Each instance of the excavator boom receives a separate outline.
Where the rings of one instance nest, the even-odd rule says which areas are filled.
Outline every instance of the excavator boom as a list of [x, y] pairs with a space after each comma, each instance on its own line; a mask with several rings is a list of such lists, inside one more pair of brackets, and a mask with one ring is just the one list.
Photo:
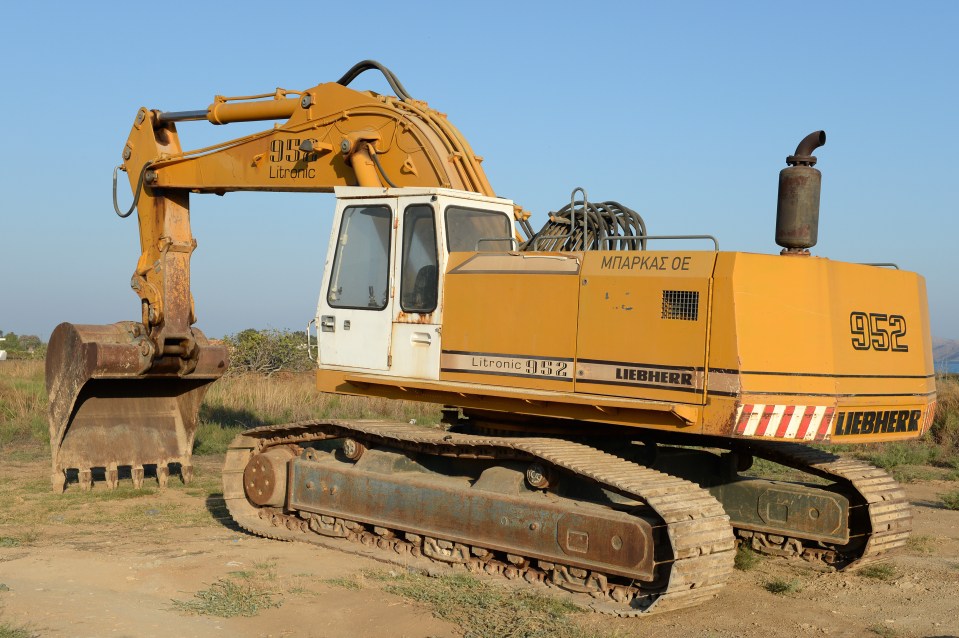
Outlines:
[[[123, 217], [137, 211], [141, 251], [130, 285], [140, 299], [140, 321], [101, 326], [62, 324], [52, 333], [46, 366], [54, 490], [64, 490], [68, 470], [75, 470], [82, 488], [90, 487], [94, 470], [103, 470], [108, 484], [115, 484], [119, 469], [139, 480], [146, 466], [156, 466], [157, 477], [165, 481], [169, 463], [176, 463], [187, 480], [198, 409], [207, 387], [228, 369], [226, 347], [210, 343], [198, 329], [190, 287], [190, 257], [197, 244], [190, 227], [190, 194], [246, 190], [330, 193], [337, 186], [435, 186], [493, 195], [478, 157], [457, 129], [426, 103], [412, 99], [392, 73], [374, 61], [355, 64], [338, 82], [321, 84], [304, 91], [277, 90], [270, 94], [232, 98], [218, 96], [206, 110], [169, 112], [140, 108], [121, 156], [135, 200]], [[176, 128], [176, 122], [202, 119], [214, 124], [268, 120], [286, 120], [268, 129], [206, 148], [184, 151]], [[370, 68], [382, 71], [399, 97], [357, 91], [345, 85]]]

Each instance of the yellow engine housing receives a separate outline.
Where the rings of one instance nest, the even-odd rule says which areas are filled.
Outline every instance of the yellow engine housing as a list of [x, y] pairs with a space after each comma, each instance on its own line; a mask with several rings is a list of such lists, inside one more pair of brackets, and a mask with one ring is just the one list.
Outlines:
[[321, 370], [317, 380], [321, 390], [437, 402], [467, 408], [724, 436], [822, 442], [899, 440], [919, 437], [930, 426], [936, 398], [924, 279], [915, 273], [813, 257], [702, 251], [594, 251], [577, 253], [450, 253], [442, 286], [442, 348], [439, 379], [418, 379], [360, 372]]

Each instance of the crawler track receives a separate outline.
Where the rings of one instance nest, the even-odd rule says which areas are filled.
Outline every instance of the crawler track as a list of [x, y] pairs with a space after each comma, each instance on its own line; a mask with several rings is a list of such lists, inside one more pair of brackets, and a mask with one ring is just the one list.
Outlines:
[[[734, 448], [838, 483], [851, 498], [850, 541], [848, 545], [826, 550], [807, 545], [800, 539], [758, 537], [753, 545], [758, 549], [784, 555], [795, 555], [811, 561], [821, 561], [840, 569], [853, 568], [884, 559], [889, 552], [905, 545], [912, 527], [912, 517], [910, 505], [901, 486], [885, 471], [858, 460], [843, 458], [825, 451], [793, 443], [736, 442]], [[742, 531], [736, 530], [741, 536], [745, 536]]]
[[[476, 436], [431, 430], [400, 423], [365, 421], [310, 421], [250, 430], [236, 438], [229, 448], [223, 473], [225, 501], [236, 523], [254, 534], [277, 539], [311, 541], [326, 545], [330, 543], [364, 553], [377, 547], [381, 558], [404, 564], [430, 557], [445, 563], [458, 563], [468, 569], [526, 581], [554, 585], [581, 595], [587, 605], [601, 612], [627, 616], [678, 609], [700, 603], [714, 596], [726, 581], [732, 569], [735, 544], [734, 534], [721, 505], [705, 490], [692, 483], [644, 467], [588, 446], [560, 439]], [[655, 577], [651, 582], [540, 560], [476, 545], [465, 547], [448, 539], [421, 537], [398, 527], [375, 526], [361, 520], [346, 520], [274, 507], [256, 507], [245, 497], [243, 472], [253, 455], [284, 445], [298, 451], [322, 440], [350, 438], [370, 448], [381, 448], [442, 457], [537, 463], [551, 471], [558, 471], [645, 505], [657, 520], [663, 545], [655, 547]]]

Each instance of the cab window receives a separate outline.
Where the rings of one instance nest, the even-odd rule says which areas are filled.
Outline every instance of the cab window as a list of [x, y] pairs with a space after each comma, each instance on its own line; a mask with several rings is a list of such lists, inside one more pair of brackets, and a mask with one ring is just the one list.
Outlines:
[[434, 213], [432, 206], [425, 204], [409, 205], [404, 211], [403, 226], [403, 256], [400, 291], [401, 308], [404, 312], [423, 313], [431, 313], [436, 309], [438, 293], [438, 267], [437, 246]]
[[500, 212], [454, 206], [446, 208], [447, 241], [450, 252], [465, 251], [503, 251], [512, 249], [512, 231], [510, 218]]
[[387, 306], [389, 277], [391, 212], [388, 206], [379, 205], [375, 206], [355, 206], [345, 208], [340, 228], [327, 300], [331, 307], [376, 310], [382, 310]]

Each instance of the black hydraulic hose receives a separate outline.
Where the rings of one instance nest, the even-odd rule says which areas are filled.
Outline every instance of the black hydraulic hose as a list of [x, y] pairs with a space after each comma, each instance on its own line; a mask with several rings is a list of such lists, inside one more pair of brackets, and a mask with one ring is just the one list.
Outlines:
[[122, 167], [117, 165], [113, 172], [113, 203], [114, 209], [117, 215], [122, 218], [126, 218], [130, 216], [137, 206], [139, 198], [143, 185], [145, 173], [151, 162], [146, 162], [142, 168], [139, 175], [137, 184], [134, 195], [134, 199], [129, 209], [124, 213], [120, 212], [117, 196], [117, 173]]
[[363, 60], [355, 65], [344, 74], [337, 82], [343, 86], [347, 86], [357, 77], [365, 71], [373, 69], [380, 71], [396, 94], [402, 101], [411, 100], [412, 98], [400, 81], [390, 70], [378, 62], [371, 60]]
[[395, 188], [399, 188], [389, 177], [385, 171], [374, 149], [371, 147], [369, 152], [372, 159], [374, 163], [380, 174], [390, 187]]

